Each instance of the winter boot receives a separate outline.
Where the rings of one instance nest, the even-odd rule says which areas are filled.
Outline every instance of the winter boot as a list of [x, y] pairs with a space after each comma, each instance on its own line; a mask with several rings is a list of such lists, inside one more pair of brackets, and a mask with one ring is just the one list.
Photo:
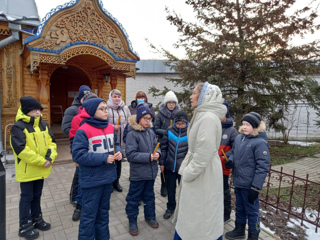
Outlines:
[[161, 184], [161, 192], [160, 192], [162, 197], [167, 197], [167, 188], [165, 184]]
[[129, 233], [133, 236], [134, 236], [138, 235], [139, 231], [138, 230], [137, 221], [137, 217], [128, 217], [129, 221]]
[[237, 239], [244, 239], [245, 237], [245, 228], [246, 224], [241, 224], [237, 222], [235, 222], [235, 229], [233, 231], [227, 232], [225, 236], [226, 236], [227, 239], [232, 239], [230, 240]]
[[34, 227], [32, 220], [30, 220], [26, 222], [20, 224], [19, 233], [18, 235], [21, 237], [23, 237], [28, 240], [30, 240], [38, 238], [39, 234], [39, 233]]
[[159, 226], [159, 222], [158, 224], [157, 220], [154, 219], [152, 220], [145, 219], [145, 220], [148, 224], [150, 227], [154, 228], [158, 228]]
[[164, 219], [168, 219], [172, 216], [173, 212], [172, 210], [167, 209], [163, 216]]
[[120, 192], [124, 191], [123, 190], [119, 183], [119, 178], [113, 182], [113, 186], [116, 191]]
[[259, 238], [259, 232], [249, 232], [248, 237], [248, 239], [246, 240], [258, 240]]
[[34, 227], [35, 228], [36, 228], [42, 231], [46, 231], [50, 229], [51, 228], [51, 224], [44, 221], [42, 217], [42, 214], [39, 215], [39, 216], [33, 219]]
[[76, 209], [74, 211], [72, 218], [73, 221], [79, 221], [81, 216], [81, 212], [82, 206], [79, 204], [77, 204]]

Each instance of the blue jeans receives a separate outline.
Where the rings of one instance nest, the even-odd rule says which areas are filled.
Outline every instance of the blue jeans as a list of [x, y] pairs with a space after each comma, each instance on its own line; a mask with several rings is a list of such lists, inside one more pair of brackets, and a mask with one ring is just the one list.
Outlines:
[[256, 200], [254, 204], [249, 203], [248, 200], [249, 189], [239, 188], [235, 187], [236, 203], [236, 222], [240, 223], [241, 224], [246, 224], [246, 223], [248, 219], [248, 224], [249, 232], [260, 232], [260, 224], [259, 203], [259, 199]]
[[154, 220], [156, 219], [155, 208], [155, 203], [154, 184], [155, 180], [144, 180], [140, 181], [130, 181], [130, 184], [129, 191], [126, 198], [127, 203], [126, 208], [126, 213], [128, 217], [129, 218], [134, 219], [138, 216], [139, 212], [139, 203], [141, 199], [143, 199], [144, 205], [144, 211], [145, 219], [150, 220]]
[[[176, 231], [175, 232], [173, 240], [182, 240]], [[221, 236], [216, 240], [223, 240], [223, 237]]]
[[79, 240], [92, 240], [94, 239], [99, 240], [110, 239], [109, 228], [109, 218], [110, 200], [112, 188], [112, 183], [109, 184], [101, 185], [96, 187], [88, 188], [82, 188], [83, 198], [83, 203], [81, 213], [80, 223], [79, 228]]
[[21, 190], [19, 206], [19, 213], [20, 223], [24, 223], [33, 218], [37, 217], [42, 213], [40, 204], [43, 186], [44, 180], [40, 179], [41, 180], [37, 180], [28, 182], [20, 182], [20, 190]]

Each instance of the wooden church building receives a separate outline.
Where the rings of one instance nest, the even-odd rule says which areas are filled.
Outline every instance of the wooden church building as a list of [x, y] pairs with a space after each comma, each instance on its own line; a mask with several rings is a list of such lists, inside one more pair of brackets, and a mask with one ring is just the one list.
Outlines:
[[125, 30], [119, 22], [104, 8], [101, 0], [73, 0], [50, 11], [40, 23], [37, 10], [34, 0], [12, 0], [0, 2], [0, 60], [1, 64], [0, 71], [1, 117], [2, 133], [7, 124], [14, 123], [17, 110], [20, 105], [19, 99], [23, 96], [32, 96], [38, 99], [44, 108], [42, 115], [44, 120], [51, 124], [55, 122], [61, 122], [61, 114], [54, 113], [60, 113], [70, 106], [81, 85], [87, 85], [100, 97], [107, 99], [110, 91], [115, 88], [119, 89], [123, 94], [123, 99], [126, 99], [126, 77], [135, 77], [136, 71], [136, 64], [139, 59], [138, 53], [134, 52]]

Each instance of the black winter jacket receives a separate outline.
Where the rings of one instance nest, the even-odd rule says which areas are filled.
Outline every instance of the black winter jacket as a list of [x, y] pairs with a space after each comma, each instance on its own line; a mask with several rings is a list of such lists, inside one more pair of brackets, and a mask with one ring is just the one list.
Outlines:
[[[156, 178], [158, 170], [158, 165], [157, 161], [151, 161], [151, 156], [157, 144], [156, 136], [154, 132], [151, 128], [152, 124], [150, 121], [150, 127], [144, 128], [136, 122], [136, 114], [128, 118], [129, 123], [128, 132], [126, 139], [126, 145], [125, 147], [128, 161], [130, 164], [130, 181], [153, 180]], [[161, 151], [159, 147], [157, 151], [161, 157]]]
[[163, 136], [166, 132], [169, 126], [170, 126], [171, 120], [173, 121], [175, 115], [179, 110], [180, 112], [180, 106], [178, 105], [171, 111], [163, 104], [161, 104], [159, 108], [159, 111], [157, 115], [156, 116], [154, 124], [156, 131], [157, 136], [158, 134], [158, 141], [161, 142]]
[[159, 160], [159, 165], [164, 165], [167, 170], [174, 172], [178, 172], [181, 164], [185, 157], [188, 151], [188, 150], [187, 127], [182, 129], [177, 128], [174, 122], [173, 126], [169, 127], [162, 139], [161, 146], [161, 153], [162, 151], [160, 162]]
[[66, 109], [64, 113], [63, 120], [62, 118], [62, 123], [61, 127], [64, 134], [69, 138], [69, 132], [71, 128], [71, 122], [74, 116], [76, 116], [79, 112], [78, 110], [80, 105], [82, 105], [80, 101], [77, 96], [76, 96], [73, 101], [71, 106]]

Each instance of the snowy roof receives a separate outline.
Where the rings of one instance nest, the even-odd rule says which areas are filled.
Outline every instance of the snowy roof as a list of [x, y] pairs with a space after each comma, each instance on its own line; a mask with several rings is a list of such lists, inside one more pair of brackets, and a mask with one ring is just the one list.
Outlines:
[[15, 23], [29, 25], [34, 26], [38, 26], [40, 23], [40, 19], [38, 13], [38, 11], [36, 5], [35, 0], [0, 0], [0, 21], [13, 22]]
[[165, 66], [165, 62], [167, 62], [167, 60], [141, 60], [136, 63], [136, 66], [139, 70], [138, 69], [136, 73], [138, 74], [157, 73], [161, 74], [162, 73], [169, 73], [173, 74], [176, 73], [175, 71], [166, 65]]

